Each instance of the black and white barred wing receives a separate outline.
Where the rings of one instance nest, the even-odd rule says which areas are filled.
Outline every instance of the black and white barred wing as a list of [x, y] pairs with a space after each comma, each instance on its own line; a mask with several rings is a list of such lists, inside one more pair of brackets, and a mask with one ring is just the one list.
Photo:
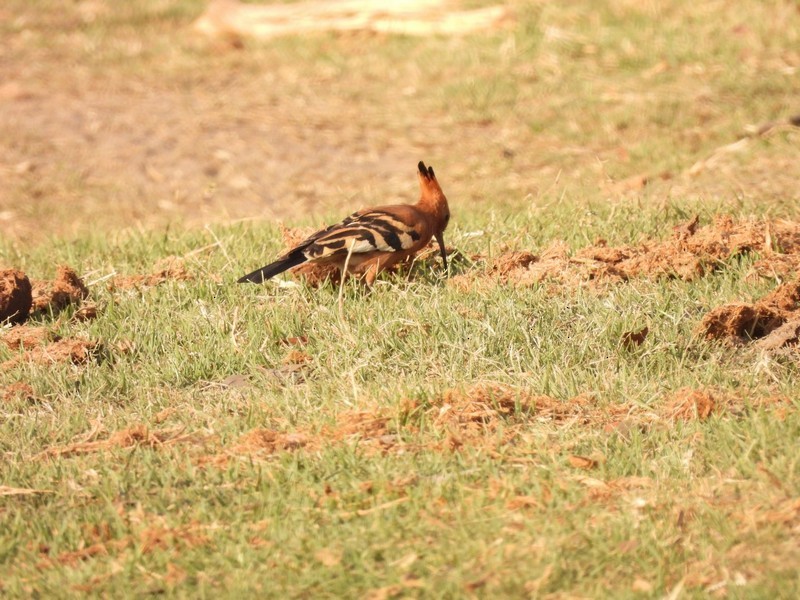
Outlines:
[[355, 213], [340, 223], [330, 227], [314, 235], [305, 242], [303, 254], [310, 260], [353, 254], [376, 252], [397, 252], [411, 248], [421, 237], [421, 233], [407, 223], [388, 211], [375, 210], [362, 213]]

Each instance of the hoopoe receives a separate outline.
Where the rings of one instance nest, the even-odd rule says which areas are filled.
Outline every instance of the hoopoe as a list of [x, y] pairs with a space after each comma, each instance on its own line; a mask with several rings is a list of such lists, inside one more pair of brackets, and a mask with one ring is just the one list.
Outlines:
[[450, 214], [447, 200], [439, 185], [432, 167], [427, 167], [421, 160], [418, 165], [418, 173], [421, 195], [419, 201], [413, 205], [391, 205], [364, 209], [352, 214], [339, 223], [318, 231], [290, 250], [274, 262], [240, 278], [237, 283], [249, 282], [260, 283], [291, 268], [308, 261], [320, 264], [333, 264], [343, 273], [363, 276], [367, 284], [371, 285], [380, 271], [391, 267], [422, 249], [434, 236], [438, 243], [445, 271], [447, 270], [447, 258], [443, 234], [449, 222]]

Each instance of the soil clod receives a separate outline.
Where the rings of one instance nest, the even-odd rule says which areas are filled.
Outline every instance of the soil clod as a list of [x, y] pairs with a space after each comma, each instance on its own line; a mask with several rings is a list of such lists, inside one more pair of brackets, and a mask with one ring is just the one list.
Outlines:
[[0, 270], [0, 323], [8, 321], [12, 323], [22, 323], [28, 318], [32, 304], [32, 287], [28, 278], [22, 271], [14, 269]]

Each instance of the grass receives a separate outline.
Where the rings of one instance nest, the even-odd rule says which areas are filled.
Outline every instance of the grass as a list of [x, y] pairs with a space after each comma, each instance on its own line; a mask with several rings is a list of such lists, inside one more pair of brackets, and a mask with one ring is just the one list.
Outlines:
[[[706, 224], [717, 214], [798, 219], [796, 183], [785, 173], [797, 143], [797, 129], [781, 128], [693, 176], [689, 167], [740, 136], [747, 125], [787, 116], [798, 93], [791, 2], [744, 3], [736, 10], [702, 14], [696, 5], [677, 0], [661, 6], [609, 0], [587, 11], [579, 2], [519, 7], [517, 25], [507, 31], [462, 39], [319, 35], [222, 51], [185, 33], [201, 4], [152, 0], [85, 21], [71, 5], [60, 14], [12, 1], [4, 28], [14, 40], [5, 57], [15, 65], [26, 59], [68, 105], [76, 87], [64, 66], [76, 60], [98, 123], [97, 146], [114, 149], [110, 158], [76, 141], [83, 130], [53, 103], [51, 120], [0, 119], [9, 167], [35, 154], [34, 171], [6, 169], [7, 195], [0, 199], [1, 263], [22, 268], [34, 278], [51, 277], [57, 264], [71, 264], [88, 282], [100, 317], [86, 323], [69, 320], [73, 309], [34, 320], [64, 337], [101, 340], [104, 350], [86, 365], [21, 363], [0, 373], [0, 399], [11, 384], [27, 382], [33, 393], [0, 400], [0, 484], [35, 493], [0, 496], [0, 591], [7, 597], [95, 595], [334, 597], [791, 597], [798, 591], [799, 414], [796, 355], [777, 357], [707, 341], [696, 331], [705, 312], [726, 302], [756, 299], [775, 287], [776, 279], [749, 277], [755, 254], [735, 258], [696, 281], [638, 279], [599, 290], [586, 286], [507, 286], [482, 278], [483, 262], [452, 263], [451, 271], [473, 283], [466, 289], [447, 282], [437, 261], [421, 265], [414, 278], [386, 277], [369, 293], [354, 284], [321, 287], [237, 286], [231, 282], [281, 250], [275, 225], [239, 219], [263, 212], [288, 218], [292, 225], [319, 225], [377, 197], [409, 200], [415, 194], [406, 156], [434, 163], [455, 215], [447, 241], [466, 255], [496, 256], [509, 248], [540, 251], [560, 239], [576, 250], [604, 237], [611, 246], [662, 238], [697, 213]], [[160, 258], [181, 255], [192, 278], [147, 288], [110, 288], [105, 275], [149, 273]], [[736, 399], [708, 418], [671, 418], [674, 400], [686, 387]], [[648, 326], [651, 332], [640, 348], [621, 348], [622, 335]], [[634, 190], [614, 187], [630, 176], [670, 173]], [[214, 176], [205, 161], [222, 147], [235, 157]], [[491, 384], [511, 390], [513, 409], [479, 390]], [[267, 142], [283, 131], [286, 153], [277, 157]], [[146, 137], [116, 120], [114, 110], [143, 127]], [[145, 175], [142, 143], [150, 149], [146, 163], [164, 177]], [[758, 402], [773, 395], [789, 399], [780, 408]], [[43, 83], [21, 76], [22, 84], [40, 95]], [[252, 180], [251, 187], [228, 186], [238, 173]], [[0, 364], [19, 353], [0, 345]], [[194, 109], [208, 129], [196, 132]]]
[[[107, 360], [82, 367], [24, 365], [2, 377], [32, 383], [37, 401], [13, 400], [3, 405], [4, 483], [48, 492], [4, 500], [4, 593], [15, 595], [85, 589], [115, 595], [137, 592], [355, 595], [395, 585], [399, 593], [431, 595], [554, 593], [566, 589], [589, 596], [632, 594], [632, 585], [659, 595], [682, 582], [695, 594], [715, 584], [755, 596], [787, 593], [797, 585], [791, 531], [772, 514], [797, 494], [797, 412], [791, 410], [779, 420], [763, 408], [684, 424], [661, 419], [641, 430], [607, 431], [603, 418], [558, 422], [514, 413], [454, 452], [449, 440], [461, 432], [437, 426], [427, 409], [443, 391], [491, 381], [569, 402], [577, 395], [590, 395], [601, 415], [619, 405], [657, 412], [679, 388], [718, 388], [752, 400], [773, 394], [797, 397], [795, 364], [773, 363], [769, 380], [759, 368], [764, 356], [707, 344], [693, 332], [705, 310], [727, 300], [757, 297], [772, 284], [747, 282], [748, 259], [697, 283], [636, 281], [601, 294], [580, 289], [554, 294], [543, 288], [492, 287], [465, 293], [432, 278], [387, 280], [370, 293], [349, 285], [340, 311], [335, 287], [316, 290], [230, 285], [228, 256], [251, 256], [253, 247], [274, 245], [275, 232], [239, 226], [216, 231], [223, 248], [192, 262], [196, 279], [128, 293], [92, 287], [102, 317], [82, 325], [60, 325], [62, 335], [102, 339], [109, 349]], [[184, 233], [166, 237], [149, 235], [110, 245], [97, 239], [58, 254], [85, 269], [104, 260], [141, 271], [157, 256], [185, 253], [208, 242], [205, 233]], [[108, 449], [71, 457], [41, 457], [40, 452], [82, 439], [99, 424], [98, 439], [141, 423], [154, 432], [176, 428], [193, 435], [185, 443]], [[324, 433], [354, 411], [388, 415], [406, 450], [377, 452], [366, 436], [344, 437]], [[243, 434], [261, 428], [321, 435], [321, 447], [237, 455], [232, 449]], [[280, 340], [307, 335], [301, 372], [281, 371], [289, 350]], [[629, 353], [618, 346], [622, 332], [649, 324], [652, 334], [641, 349]], [[458, 227], [450, 238], [465, 251], [486, 251], [485, 239], [501, 232], [464, 240]], [[568, 456], [602, 456], [602, 464], [588, 473], [569, 465]], [[102, 554], [80, 560], [68, 554], [97, 543], [105, 544]], [[29, 256], [31, 271], [55, 259], [50, 252]], [[232, 375], [246, 376], [243, 388], [219, 385]], [[413, 398], [426, 410], [408, 415], [401, 407]], [[227, 450], [233, 454], [223, 465], [203, 462]], [[581, 233], [609, 236], [610, 230], [600, 227]], [[518, 219], [514, 230], [525, 231], [525, 219]]]

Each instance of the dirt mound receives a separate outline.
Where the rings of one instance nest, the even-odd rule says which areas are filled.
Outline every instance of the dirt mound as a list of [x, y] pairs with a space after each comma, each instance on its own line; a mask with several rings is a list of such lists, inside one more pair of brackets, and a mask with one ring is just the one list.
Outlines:
[[677, 278], [689, 281], [713, 272], [733, 257], [756, 251], [764, 256], [757, 272], [768, 274], [773, 260], [784, 272], [800, 261], [800, 223], [785, 220], [769, 221], [747, 220], [736, 222], [728, 216], [719, 216], [711, 224], [698, 228], [698, 217], [673, 228], [673, 237], [664, 241], [646, 241], [637, 246], [627, 245], [610, 248], [603, 239], [572, 254], [564, 242], [556, 242], [538, 256], [528, 252], [512, 251], [497, 257], [488, 267], [485, 276], [517, 285], [532, 285], [547, 281], [577, 286], [589, 282], [618, 282], [640, 277], [651, 278]]
[[89, 291], [81, 279], [74, 270], [67, 266], [59, 266], [55, 280], [35, 280], [31, 282], [23, 272], [16, 270], [0, 271], [0, 322], [8, 319], [13, 323], [23, 323], [31, 313], [49, 311], [56, 313], [73, 304], [78, 305], [88, 296]]
[[447, 390], [431, 401], [432, 406], [427, 412], [435, 424], [458, 424], [463, 425], [476, 424], [482, 428], [495, 428], [500, 420], [519, 414], [530, 414], [535, 410], [538, 399], [544, 405], [550, 406], [557, 401], [547, 397], [534, 397], [512, 388], [495, 384], [478, 384], [464, 390], [454, 389]]
[[[484, 445], [488, 443], [491, 448], [510, 443], [528, 430], [532, 422], [561, 422], [568, 419], [575, 419], [579, 422], [587, 423], [600, 418], [591, 396], [580, 396], [563, 401], [544, 395], [535, 395], [524, 389], [492, 383], [474, 385], [464, 389], [449, 389], [433, 399], [424, 414], [435, 431], [447, 431], [446, 444], [452, 451], [466, 445]], [[610, 419], [611, 413], [604, 415], [598, 422]], [[439, 442], [433, 441], [432, 445], [441, 446]]]
[[74, 270], [67, 266], [59, 266], [54, 281], [44, 281], [34, 280], [32, 286], [33, 304], [32, 308], [34, 312], [51, 310], [54, 314], [73, 304], [80, 304], [89, 294], [88, 289]]
[[783, 324], [783, 320], [777, 312], [758, 304], [732, 303], [717, 308], [708, 313], [703, 319], [700, 326], [707, 338], [720, 339], [730, 339], [743, 342], [763, 337]]
[[337, 416], [334, 424], [322, 427], [320, 431], [312, 431], [301, 428], [294, 431], [283, 432], [266, 428], [258, 428], [250, 431], [240, 437], [237, 442], [218, 454], [201, 458], [200, 465], [210, 464], [218, 466], [225, 466], [230, 459], [239, 456], [251, 457], [256, 456], [266, 457], [283, 452], [318, 450], [326, 445], [357, 442], [360, 448], [366, 448], [384, 451], [396, 445], [398, 441], [389, 426], [390, 418], [380, 409], [375, 411], [348, 411]]
[[0, 323], [7, 321], [14, 323], [23, 323], [28, 317], [32, 304], [32, 286], [27, 276], [21, 271], [13, 269], [0, 270]]
[[171, 280], [184, 281], [190, 280], [194, 278], [192, 274], [186, 268], [184, 259], [176, 256], [169, 256], [161, 259], [154, 264], [152, 273], [145, 275], [119, 276], [113, 278], [109, 287], [112, 289], [119, 289], [124, 290], [133, 288], [148, 287], [153, 287], [164, 283]]
[[782, 329], [783, 324], [800, 319], [800, 282], [795, 281], [781, 285], [756, 303], [731, 303], [716, 308], [705, 315], [699, 327], [700, 331], [709, 339], [726, 340], [737, 343], [745, 343], [753, 340], [764, 339], [762, 346], [766, 349], [772, 349], [796, 343], [796, 331], [792, 332], [790, 328]]

